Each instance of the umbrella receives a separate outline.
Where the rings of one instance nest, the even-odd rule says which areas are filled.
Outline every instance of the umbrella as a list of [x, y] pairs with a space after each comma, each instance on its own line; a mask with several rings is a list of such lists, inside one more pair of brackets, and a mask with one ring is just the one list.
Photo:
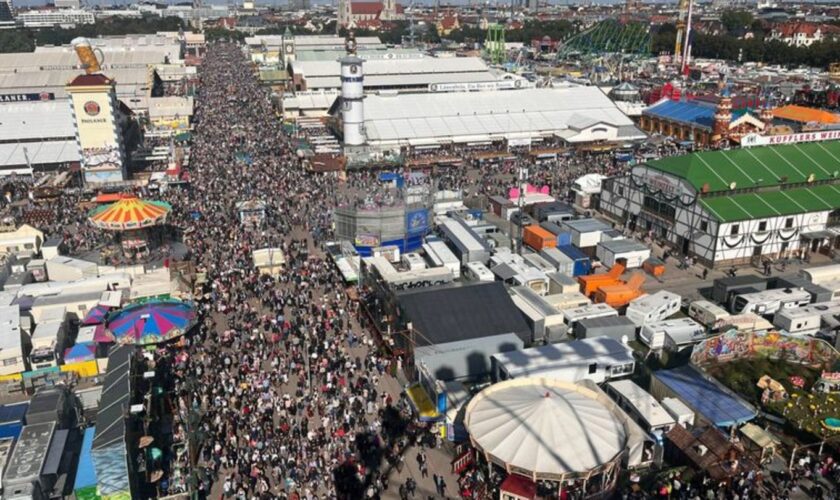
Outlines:
[[89, 221], [95, 226], [103, 229], [118, 230], [126, 230], [143, 228], [153, 226], [163, 221], [171, 210], [171, 206], [164, 202], [144, 200], [137, 198], [125, 198], [117, 202], [94, 209], [88, 214]]
[[169, 300], [167, 301], [152, 301], [142, 304], [136, 304], [125, 308], [111, 315], [108, 322], [107, 328], [114, 336], [116, 341], [121, 344], [132, 343], [139, 345], [154, 344], [170, 340], [181, 335], [189, 330], [195, 323], [196, 315], [194, 307], [188, 303]]
[[110, 307], [99, 304], [88, 311], [84, 318], [82, 322], [83, 325], [94, 325], [104, 323], [107, 315], [110, 311]]
[[95, 356], [96, 346], [89, 343], [79, 343], [72, 347], [65, 350], [64, 357], [65, 363], [74, 363], [94, 360]]

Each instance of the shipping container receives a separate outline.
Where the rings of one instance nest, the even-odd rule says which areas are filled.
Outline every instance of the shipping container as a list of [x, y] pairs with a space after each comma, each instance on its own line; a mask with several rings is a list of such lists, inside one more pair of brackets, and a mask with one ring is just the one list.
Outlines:
[[622, 231], [615, 229], [611, 229], [602, 233], [601, 238], [601, 243], [606, 242], [618, 240], [622, 240], [627, 239], [624, 235]]
[[527, 253], [523, 254], [523, 258], [527, 264], [545, 273], [552, 273], [557, 271], [557, 268], [551, 262], [544, 258], [540, 254], [534, 253]]
[[555, 235], [557, 244], [555, 246], [568, 246], [572, 244], [572, 232], [567, 228], [561, 227], [558, 223], [547, 221], [540, 223], [540, 227]]
[[633, 274], [627, 282], [618, 284], [600, 286], [593, 296], [593, 302], [598, 303], [606, 303], [613, 307], [618, 308], [626, 306], [633, 300], [639, 297], [644, 293], [641, 288], [645, 278], [641, 272], [638, 272]]
[[551, 221], [552, 222], [560, 222], [573, 219], [575, 216], [575, 211], [570, 205], [557, 201], [552, 202], [538, 203], [531, 206], [530, 211], [534, 218], [539, 222]]
[[620, 259], [624, 259], [626, 269], [632, 269], [641, 267], [644, 261], [650, 257], [651, 251], [649, 247], [635, 240], [623, 239], [600, 242], [596, 248], [596, 255], [602, 264], [608, 267], [612, 267]]
[[577, 248], [573, 246], [564, 246], [562, 247], [558, 247], [559, 250], [575, 262], [572, 274], [575, 277], [587, 275], [591, 270], [591, 259]]
[[528, 225], [523, 230], [523, 243], [535, 250], [539, 251], [545, 248], [556, 247], [557, 243], [555, 235], [537, 225]]
[[578, 277], [582, 293], [587, 296], [591, 296], [596, 292], [599, 287], [607, 285], [614, 285], [620, 283], [620, 277], [625, 270], [623, 262], [619, 262], [606, 273], [590, 274]]
[[443, 267], [449, 270], [456, 279], [460, 277], [461, 262], [444, 242], [437, 238], [429, 237], [422, 247], [427, 260], [432, 267]]
[[625, 316], [633, 322], [636, 326], [641, 327], [649, 323], [663, 320], [668, 318], [679, 312], [681, 305], [681, 296], [667, 291], [662, 290], [650, 295], [646, 295], [633, 300], [629, 303], [625, 312]]
[[581, 219], [562, 222], [562, 226], [568, 228], [572, 235], [572, 244], [582, 249], [585, 248], [594, 247], [601, 242], [602, 233], [613, 229], [610, 225], [596, 219], [591, 218]]
[[746, 275], [726, 278], [721, 278], [715, 279], [713, 283], [712, 298], [717, 304], [728, 304], [732, 294], [739, 289], [752, 288], [758, 291], [767, 289], [767, 279], [756, 276]]
[[556, 271], [568, 276], [573, 276], [575, 265], [575, 261], [557, 248], [544, 248], [539, 254], [554, 267]]

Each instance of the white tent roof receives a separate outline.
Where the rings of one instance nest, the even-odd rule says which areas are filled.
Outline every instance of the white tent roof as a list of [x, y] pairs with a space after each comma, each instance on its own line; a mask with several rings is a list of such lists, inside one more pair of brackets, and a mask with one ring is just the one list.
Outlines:
[[619, 138], [625, 134], [636, 135], [632, 120], [622, 113], [608, 97], [595, 87], [578, 86], [566, 88], [540, 88], [513, 90], [384, 95], [369, 95], [364, 102], [365, 126], [370, 143], [418, 140], [463, 142], [464, 137], [478, 137], [488, 140], [519, 134], [533, 136], [560, 134], [567, 131], [574, 137], [580, 133], [575, 127], [583, 123], [602, 123], [619, 130]]
[[623, 424], [608, 406], [598, 400], [598, 394], [582, 385], [537, 378], [511, 380], [493, 385], [476, 395], [467, 407], [464, 421], [474, 445], [489, 456], [492, 461], [506, 468], [538, 478], [559, 478], [568, 474], [586, 473], [611, 461], [627, 447], [628, 435]]

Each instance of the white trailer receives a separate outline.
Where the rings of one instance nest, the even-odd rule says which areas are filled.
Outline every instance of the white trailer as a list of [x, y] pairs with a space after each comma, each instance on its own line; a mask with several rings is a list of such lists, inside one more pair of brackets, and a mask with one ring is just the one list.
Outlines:
[[20, 310], [18, 305], [0, 306], [0, 375], [9, 375], [19, 373], [26, 371], [26, 366], [20, 326]]
[[564, 321], [567, 326], [569, 331], [573, 331], [574, 325], [579, 321], [590, 318], [594, 318], [614, 316], [618, 316], [618, 311], [606, 304], [602, 303], [598, 303], [570, 309], [565, 309], [561, 310], [564, 316]]
[[660, 404], [653, 396], [631, 380], [618, 380], [607, 382], [605, 387], [607, 394], [611, 396], [621, 408], [627, 412], [645, 431], [655, 436], [660, 444], [664, 439], [664, 433], [668, 432], [676, 423], [676, 419], [664, 408]]
[[651, 349], [657, 351], [667, 348], [674, 350], [678, 350], [684, 347], [697, 343], [705, 338], [705, 328], [700, 324], [689, 318], [679, 318], [666, 320], [650, 323], [642, 327], [639, 333], [639, 340]]
[[470, 280], [475, 281], [483, 281], [487, 282], [491, 281], [495, 281], [495, 276], [485, 264], [476, 261], [467, 263], [465, 267], [465, 277]]
[[640, 297], [631, 301], [627, 307], [625, 314], [637, 327], [641, 327], [647, 324], [663, 320], [668, 318], [679, 312], [681, 305], [681, 296], [664, 290], [652, 294]]
[[714, 328], [721, 321], [730, 316], [729, 312], [718, 305], [706, 300], [698, 300], [693, 302], [689, 305], [688, 316], [697, 321], [708, 328]]
[[402, 263], [410, 270], [419, 270], [426, 269], [426, 264], [422, 257], [418, 254], [414, 252], [403, 254], [401, 258]]
[[443, 267], [449, 270], [456, 279], [460, 277], [461, 273], [461, 262], [450, 249], [442, 240], [429, 238], [422, 247], [430, 263], [434, 267]]
[[58, 365], [57, 358], [57, 351], [59, 343], [64, 335], [64, 328], [65, 322], [62, 320], [41, 321], [36, 327], [31, 338], [32, 350], [30, 351], [29, 358], [30, 369], [35, 370], [54, 367]]
[[613, 240], [600, 242], [596, 248], [596, 256], [602, 264], [610, 268], [614, 266], [619, 259], [626, 259], [626, 269], [639, 268], [650, 257], [651, 251], [649, 247], [637, 241], [628, 239], [617, 239]]
[[549, 280], [549, 294], [561, 294], [575, 292], [579, 292], [580, 288], [580, 283], [570, 274], [558, 272], [548, 273], [547, 276]]
[[821, 285], [824, 283], [829, 282], [840, 281], [840, 264], [834, 264], [800, 270], [800, 275], [811, 283]]
[[783, 309], [776, 313], [773, 319], [774, 326], [791, 334], [798, 335], [813, 335], [820, 331], [823, 321], [823, 317], [829, 316], [834, 317], [840, 314], [840, 302], [831, 302], [812, 304], [803, 307], [790, 309]]
[[557, 267], [540, 255], [535, 253], [529, 253], [522, 256], [528, 264], [537, 269], [545, 273], [552, 273], [557, 271]]
[[751, 293], [736, 295], [732, 303], [732, 313], [745, 313], [750, 312], [764, 316], [771, 316], [780, 310], [800, 307], [809, 304], [811, 300], [811, 294], [803, 289], [781, 288], [783, 289], [774, 289]]

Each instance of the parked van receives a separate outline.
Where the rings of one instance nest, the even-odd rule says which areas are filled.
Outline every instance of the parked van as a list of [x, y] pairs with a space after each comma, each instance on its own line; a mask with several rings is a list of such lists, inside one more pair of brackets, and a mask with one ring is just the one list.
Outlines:
[[722, 320], [730, 315], [724, 308], [706, 300], [693, 301], [689, 306], [688, 316], [708, 328], [713, 328]]
[[640, 297], [631, 301], [628, 305], [625, 314], [638, 328], [650, 323], [663, 320], [668, 318], [679, 312], [681, 305], [681, 297], [676, 294], [663, 290], [653, 294]]
[[738, 295], [735, 296], [732, 302], [732, 313], [742, 313], [751, 312], [765, 316], [771, 316], [782, 309], [801, 307], [810, 303], [811, 296], [809, 292], [801, 289], [783, 288], [785, 289], [776, 289]]

